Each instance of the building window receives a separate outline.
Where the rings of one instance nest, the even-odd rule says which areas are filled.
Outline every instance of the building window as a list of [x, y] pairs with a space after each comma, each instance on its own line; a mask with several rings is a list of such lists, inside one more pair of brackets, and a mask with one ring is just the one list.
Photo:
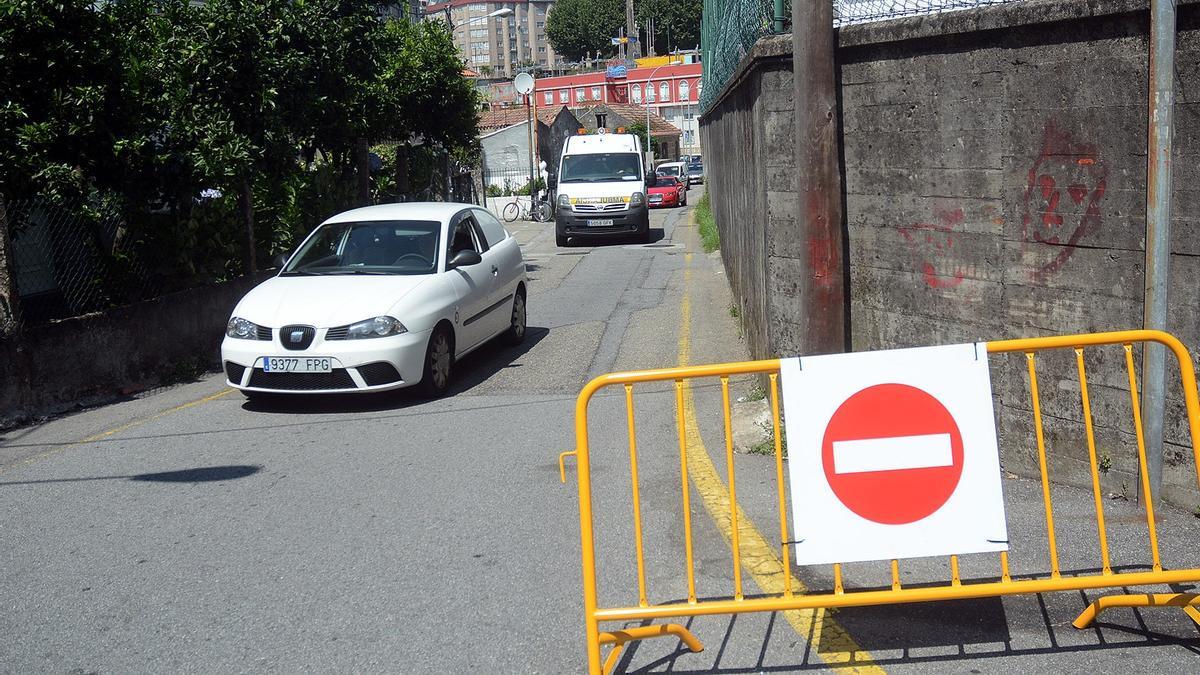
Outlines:
[[553, 103], [553, 92], [547, 90], [544, 94], [544, 102], [548, 105]]
[[642, 99], [642, 90], [640, 85], [635, 84], [630, 87], [631, 93], [631, 98], [632, 102], [637, 103], [641, 103]]
[[604, 113], [596, 113], [596, 122], [597, 128], [607, 128], [606, 119], [608, 114]]
[[654, 103], [656, 99], [655, 90], [653, 84], [648, 82], [646, 85], [646, 101], [650, 103]]
[[683, 101], [689, 101], [689, 96], [690, 90], [689, 84], [686, 80], [682, 80], [679, 85], [679, 99]]
[[576, 102], [582, 102], [584, 99], [584, 88], [575, 88], [575, 98]]
[[662, 101], [666, 102], [670, 100], [670, 85], [666, 82], [661, 82], [659, 88], [659, 93]]
[[546, 47], [542, 46], [539, 46], [538, 51], [540, 53], [546, 53]]
[[594, 100], [601, 100], [601, 88], [598, 86], [592, 86], [591, 89], [591, 98]]

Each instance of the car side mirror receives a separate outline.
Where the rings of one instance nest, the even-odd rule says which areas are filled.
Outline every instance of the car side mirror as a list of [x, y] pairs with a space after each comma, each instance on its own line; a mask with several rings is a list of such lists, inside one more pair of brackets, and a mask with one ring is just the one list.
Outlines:
[[455, 254], [448, 263], [448, 269], [454, 269], [462, 267], [466, 267], [476, 265], [481, 263], [482, 259], [479, 253], [473, 250], [462, 250]]

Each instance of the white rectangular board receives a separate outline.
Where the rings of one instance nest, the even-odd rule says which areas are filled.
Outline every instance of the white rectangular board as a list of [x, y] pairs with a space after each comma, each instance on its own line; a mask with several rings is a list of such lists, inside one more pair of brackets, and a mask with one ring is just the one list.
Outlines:
[[1006, 551], [1008, 544], [986, 344], [968, 344], [784, 359], [780, 365], [788, 447], [796, 564], [804, 565]]

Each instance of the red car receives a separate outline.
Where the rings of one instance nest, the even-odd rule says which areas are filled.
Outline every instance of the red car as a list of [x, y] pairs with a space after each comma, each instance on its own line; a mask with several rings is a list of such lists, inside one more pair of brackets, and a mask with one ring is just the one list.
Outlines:
[[687, 205], [687, 189], [678, 177], [658, 175], [654, 186], [648, 189], [648, 203], [651, 208], [658, 207], [683, 206]]

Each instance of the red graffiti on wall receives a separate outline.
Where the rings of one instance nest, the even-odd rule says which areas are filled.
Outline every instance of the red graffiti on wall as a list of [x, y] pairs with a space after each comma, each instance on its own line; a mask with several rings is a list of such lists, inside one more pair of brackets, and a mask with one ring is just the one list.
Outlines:
[[965, 278], [965, 272], [961, 267], [947, 264], [945, 259], [953, 254], [954, 234], [966, 220], [962, 208], [953, 209], [936, 209], [934, 213], [937, 223], [917, 223], [899, 228], [900, 233], [908, 244], [924, 254], [922, 269], [925, 282], [931, 288], [953, 288], [959, 286]]
[[1061, 269], [1072, 255], [1081, 239], [1101, 225], [1100, 201], [1106, 190], [1107, 167], [1100, 159], [1095, 145], [1079, 141], [1069, 132], [1061, 129], [1051, 120], [1045, 124], [1041, 151], [1029, 171], [1027, 185], [1024, 195], [1023, 242], [1054, 245], [1063, 247], [1050, 262], [1041, 265], [1030, 274], [1033, 281], [1041, 282]]

